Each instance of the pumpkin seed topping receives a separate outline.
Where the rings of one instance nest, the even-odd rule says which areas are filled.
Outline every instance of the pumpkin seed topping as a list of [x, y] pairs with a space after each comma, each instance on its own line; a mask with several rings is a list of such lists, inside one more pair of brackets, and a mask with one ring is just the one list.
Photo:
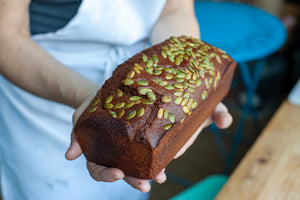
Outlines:
[[125, 106], [125, 103], [123, 102], [119, 103], [118, 102], [115, 106], [115, 109], [119, 109]]
[[113, 118], [117, 118], [117, 113], [114, 111], [110, 110], [109, 113]]
[[140, 108], [137, 112], [137, 116], [140, 117], [142, 117], [144, 115], [145, 111], [145, 109], [144, 108]]
[[111, 95], [107, 97], [105, 101], [105, 103], [110, 103], [112, 101], [113, 97], [112, 95]]
[[125, 113], [125, 109], [123, 108], [119, 110], [118, 114], [118, 118], [122, 118], [123, 117]]
[[162, 99], [163, 102], [171, 102], [172, 101], [172, 97], [170, 96], [163, 96]]
[[132, 102], [129, 102], [131, 103], [127, 103], [124, 107], [126, 109], [130, 108], [136, 103]]
[[116, 95], [119, 97], [121, 97], [123, 94], [122, 90], [118, 89], [117, 88]]
[[172, 124], [167, 124], [166, 125], [165, 124], [163, 128], [165, 129], [163, 130], [169, 130], [172, 126]]
[[130, 112], [127, 116], [127, 118], [128, 120], [133, 118], [134, 116], [135, 118], [136, 112], [137, 114], [136, 110], [134, 110]]
[[106, 109], [110, 109], [113, 108], [113, 104], [107, 103], [108, 104], [104, 104], [104, 108]]
[[96, 111], [97, 107], [98, 106], [96, 106], [92, 107], [89, 111], [89, 113], [91, 113], [95, 111]]
[[161, 107], [158, 111], [157, 116], [158, 118], [162, 118], [164, 111]]
[[137, 84], [139, 85], [146, 86], [150, 84], [145, 80], [141, 80], [137, 81]]
[[135, 82], [131, 79], [128, 78], [126, 79], [122, 82], [126, 85], [131, 85]]
[[99, 103], [100, 99], [96, 99], [92, 105], [93, 106], [95, 106]]

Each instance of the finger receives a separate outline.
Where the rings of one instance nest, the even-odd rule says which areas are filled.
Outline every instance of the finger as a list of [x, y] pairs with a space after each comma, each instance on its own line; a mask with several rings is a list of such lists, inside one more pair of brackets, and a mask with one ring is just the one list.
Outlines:
[[224, 112], [225, 113], [215, 113], [213, 116], [213, 118], [217, 127], [221, 129], [228, 128], [231, 124], [233, 120], [232, 116], [228, 113]]
[[147, 180], [140, 179], [129, 176], [125, 176], [124, 180], [130, 185], [134, 188], [135, 188], [139, 190], [144, 193], [146, 193], [150, 191], [151, 187], [149, 181]]
[[66, 159], [71, 160], [73, 160], [79, 157], [83, 152], [79, 144], [76, 139], [75, 135], [72, 131], [71, 136], [71, 142], [70, 146], [66, 152], [65, 155]]
[[164, 183], [167, 179], [165, 172], [165, 167], [153, 180], [160, 184]]
[[92, 162], [87, 161], [87, 167], [91, 177], [95, 180], [98, 181], [109, 182], [113, 182], [121, 179], [124, 178], [124, 174], [120, 169], [114, 168], [109, 168], [99, 165], [96, 164]]

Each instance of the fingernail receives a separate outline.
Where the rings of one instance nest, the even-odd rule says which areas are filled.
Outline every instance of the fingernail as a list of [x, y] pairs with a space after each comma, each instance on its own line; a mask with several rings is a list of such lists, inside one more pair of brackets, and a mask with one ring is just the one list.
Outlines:
[[144, 193], [145, 193], [149, 192], [150, 188], [149, 190], [149, 184], [143, 184], [141, 185], [140, 186], [140, 190]]

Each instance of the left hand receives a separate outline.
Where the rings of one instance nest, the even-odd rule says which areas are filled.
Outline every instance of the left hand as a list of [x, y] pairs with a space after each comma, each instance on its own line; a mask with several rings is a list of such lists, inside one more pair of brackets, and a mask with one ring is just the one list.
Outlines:
[[228, 111], [227, 107], [222, 103], [219, 103], [212, 114], [212, 115], [207, 118], [204, 122], [193, 135], [188, 141], [178, 152], [175, 156], [174, 159], [175, 159], [182, 155], [193, 143], [204, 128], [208, 126], [214, 122], [218, 128], [223, 129], [228, 128], [231, 124], [233, 119], [232, 118], [232, 117]]

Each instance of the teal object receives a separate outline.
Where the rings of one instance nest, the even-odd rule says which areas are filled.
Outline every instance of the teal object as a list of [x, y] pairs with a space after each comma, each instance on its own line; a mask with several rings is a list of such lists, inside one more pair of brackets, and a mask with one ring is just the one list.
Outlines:
[[171, 200], [213, 200], [224, 185], [227, 181], [228, 177], [224, 175], [212, 175], [199, 182], [186, 190], [182, 192], [170, 199]]
[[226, 2], [204, 1], [195, 2], [196, 17], [199, 23], [201, 32], [201, 39], [224, 50], [233, 57], [236, 62], [246, 62], [256, 60], [268, 56], [278, 50], [284, 43], [286, 41], [287, 33], [283, 25], [279, 19], [265, 11], [251, 5], [242, 3]]

